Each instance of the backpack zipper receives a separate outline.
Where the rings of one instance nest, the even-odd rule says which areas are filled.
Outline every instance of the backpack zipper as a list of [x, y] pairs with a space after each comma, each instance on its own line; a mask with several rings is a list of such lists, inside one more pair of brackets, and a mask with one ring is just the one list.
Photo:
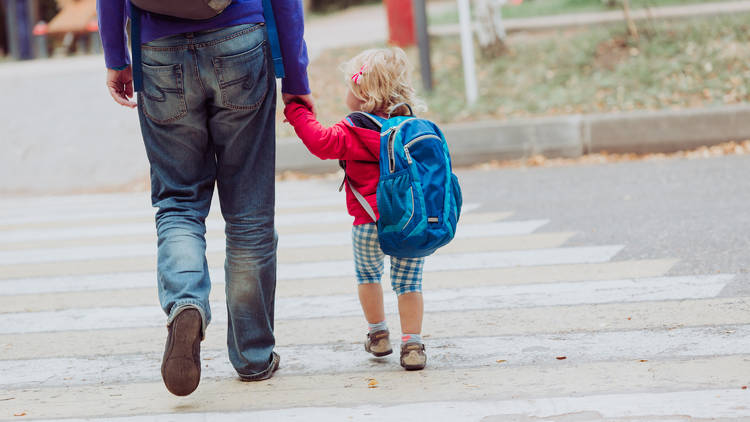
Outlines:
[[395, 160], [394, 145], [395, 135], [400, 129], [403, 125], [415, 118], [411, 117], [413, 118], [406, 119], [396, 126], [394, 126], [386, 130], [385, 134], [386, 133], [390, 132], [388, 140], [389, 169], [392, 174], [395, 170]]
[[420, 141], [425, 140], [423, 139], [434, 138], [440, 141], [440, 139], [437, 135], [431, 134], [426, 134], [413, 139], [405, 145], [405, 149], [409, 147], [413, 144]]
[[409, 147], [413, 144], [420, 141], [431, 138], [436, 138], [439, 142], [440, 138], [438, 136], [430, 134], [426, 135], [423, 135], [416, 138], [412, 140], [405, 145], [404, 146], [404, 150], [406, 158], [408, 163], [411, 164], [413, 163], [412, 158], [409, 151]]
[[407, 161], [410, 166], [413, 162], [411, 157], [407, 146], [404, 146], [404, 150]]
[[390, 173], [393, 173], [395, 170], [395, 158], [393, 148], [394, 140], [396, 132], [397, 131], [392, 131], [390, 135], [389, 134], [388, 144], [389, 166]]
[[404, 225], [401, 230], [403, 231], [406, 228], [413, 218], [415, 212], [415, 208], [414, 197], [413, 187], [410, 186], [409, 189], [411, 195], [412, 211], [410, 217]]

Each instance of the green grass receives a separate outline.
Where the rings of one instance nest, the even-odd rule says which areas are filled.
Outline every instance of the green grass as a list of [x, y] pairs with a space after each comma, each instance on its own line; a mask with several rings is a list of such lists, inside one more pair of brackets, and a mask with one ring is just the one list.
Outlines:
[[[466, 106], [459, 40], [454, 37], [433, 38], [432, 53], [435, 87], [434, 93], [425, 96], [430, 110], [425, 116], [440, 122], [448, 122], [514, 118], [582, 113], [601, 113], [621, 111], [697, 107], [750, 102], [750, 14], [671, 21], [658, 21], [647, 27], [640, 23], [641, 38], [639, 42], [627, 41], [624, 28], [600, 27], [572, 32], [553, 32], [528, 38], [511, 38], [509, 53], [495, 60], [479, 59], [477, 64], [480, 93], [480, 100], [472, 107]], [[336, 69], [340, 63], [357, 54], [363, 48], [346, 48], [327, 51], [312, 63], [309, 70], [319, 118], [324, 124], [331, 124], [343, 118], [347, 112], [342, 99], [346, 92], [345, 77]], [[416, 49], [407, 51], [413, 63], [418, 63]], [[292, 135], [286, 124], [279, 127], [284, 135]], [[418, 78], [414, 85], [421, 88]]]
[[[523, 18], [571, 13], [594, 12], [613, 10], [620, 10], [619, 1], [617, 6], [611, 9], [603, 0], [525, 0], [519, 5], [506, 4], [502, 7], [503, 18]], [[716, 2], [725, 0], [631, 0], [631, 9], [672, 5]], [[430, 24], [447, 24], [458, 23], [458, 13], [455, 8], [438, 13], [430, 14], [429, 19]]]
[[468, 109], [463, 102], [463, 80], [458, 41], [448, 38], [438, 39], [433, 49], [437, 90], [427, 98], [434, 117], [439, 121], [580, 113], [609, 112], [627, 110], [706, 106], [750, 101], [750, 20], [748, 15], [656, 22], [648, 28], [640, 27], [642, 35], [640, 42], [628, 41], [623, 29], [606, 27], [513, 43], [509, 54], [496, 60], [479, 60], [478, 70], [481, 98], [477, 105]]

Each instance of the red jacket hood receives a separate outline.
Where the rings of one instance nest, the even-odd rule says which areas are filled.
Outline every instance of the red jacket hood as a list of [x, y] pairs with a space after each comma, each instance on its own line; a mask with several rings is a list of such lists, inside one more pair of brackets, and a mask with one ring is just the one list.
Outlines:
[[365, 128], [357, 127], [346, 121], [347, 128], [353, 131], [356, 138], [362, 145], [373, 157], [374, 161], [378, 161], [380, 153], [380, 132]]

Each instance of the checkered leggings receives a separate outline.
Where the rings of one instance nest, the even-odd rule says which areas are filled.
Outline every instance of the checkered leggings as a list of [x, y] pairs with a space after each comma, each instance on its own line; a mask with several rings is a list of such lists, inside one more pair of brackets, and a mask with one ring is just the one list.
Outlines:
[[[358, 284], [380, 283], [384, 268], [384, 254], [380, 248], [376, 223], [353, 225], [352, 234], [355, 267]], [[400, 258], [391, 256], [391, 282], [394, 292], [399, 295], [411, 292], [422, 292], [421, 284], [424, 262], [424, 258]]]

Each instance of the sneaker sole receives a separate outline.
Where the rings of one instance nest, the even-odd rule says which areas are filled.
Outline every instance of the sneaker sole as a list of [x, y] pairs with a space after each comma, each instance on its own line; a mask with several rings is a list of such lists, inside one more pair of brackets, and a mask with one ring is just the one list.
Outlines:
[[200, 381], [201, 370], [200, 363], [200, 348], [202, 321], [199, 311], [194, 309], [188, 309], [181, 312], [172, 323], [171, 332], [169, 343], [166, 348], [161, 369], [162, 378], [167, 389], [173, 394], [179, 396], [185, 396], [191, 394], [197, 387]]
[[426, 364], [422, 364], [424, 365], [402, 365], [403, 368], [408, 371], [412, 371], [421, 370], [425, 368]]
[[[421, 370], [425, 368], [427, 360], [426, 355], [422, 354], [424, 361], [420, 363], [406, 363], [404, 357], [413, 357], [412, 353], [418, 353], [412, 350], [409, 354], [403, 355], [401, 356], [400, 363], [403, 368], [408, 371], [412, 371]], [[416, 355], [419, 356], [419, 354]]]
[[[367, 344], [365, 344], [365, 351], [375, 356], [376, 357], [381, 357], [389, 355], [393, 353], [393, 349], [392, 348], [388, 350], [380, 352], [376, 352], [372, 350], [372, 346], [371, 344], [369, 349], [367, 346]], [[381, 341], [386, 341], [384, 340], [383, 340]]]
[[370, 353], [374, 356], [377, 357], [381, 357], [389, 355], [393, 353], [393, 350], [387, 350], [389, 351], [381, 352], [368, 352]]

